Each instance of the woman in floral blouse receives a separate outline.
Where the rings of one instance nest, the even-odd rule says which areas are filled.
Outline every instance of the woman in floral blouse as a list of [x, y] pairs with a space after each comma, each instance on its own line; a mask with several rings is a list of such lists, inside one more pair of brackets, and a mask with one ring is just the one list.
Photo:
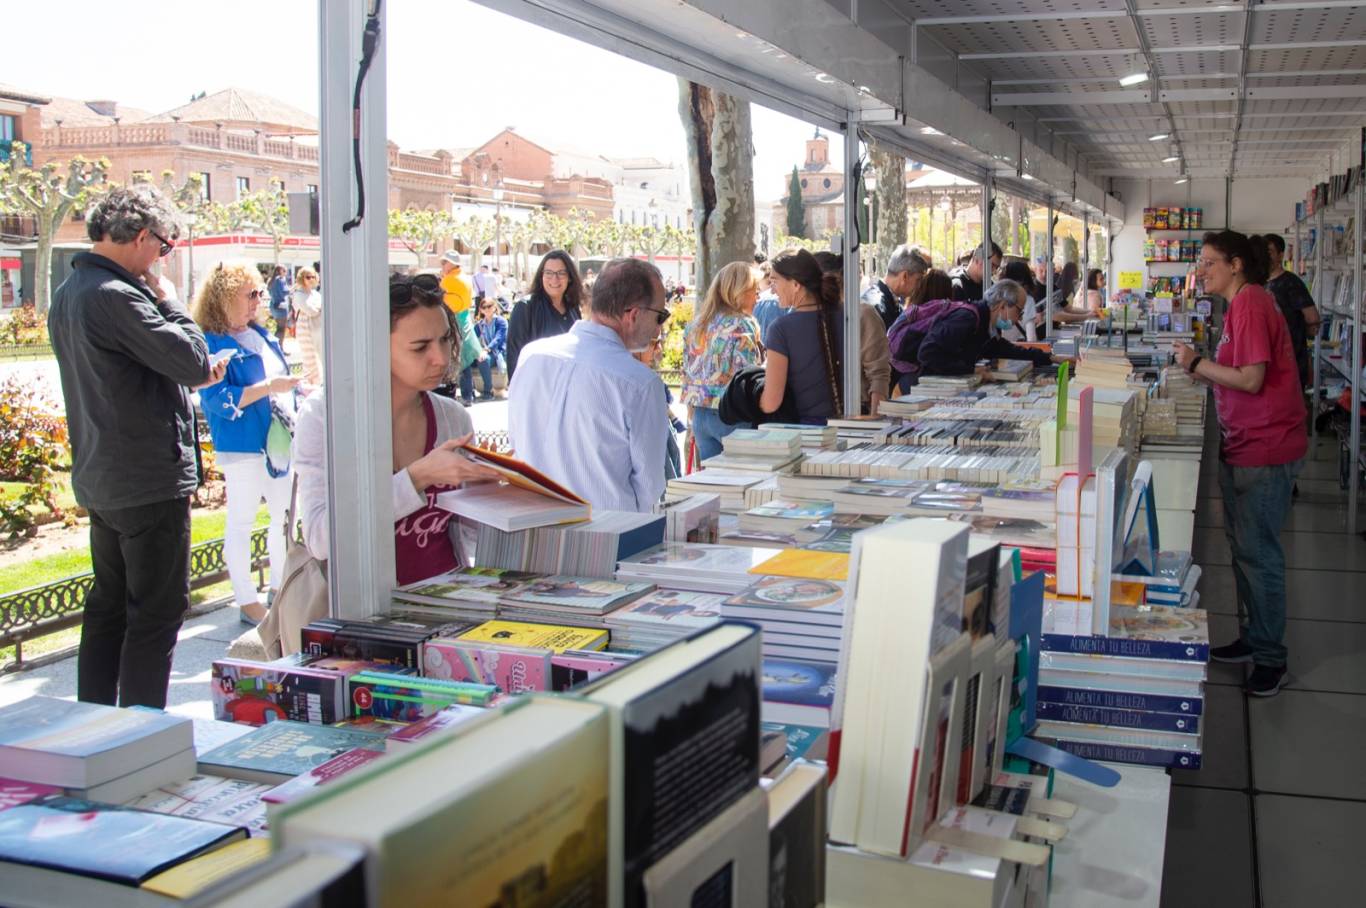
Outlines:
[[688, 405], [691, 429], [699, 461], [721, 454], [723, 437], [740, 426], [726, 425], [718, 416], [717, 405], [732, 376], [744, 367], [761, 365], [762, 356], [758, 326], [751, 314], [758, 298], [758, 282], [752, 266], [743, 262], [733, 262], [723, 267], [713, 281], [685, 336], [684, 370], [681, 400]]

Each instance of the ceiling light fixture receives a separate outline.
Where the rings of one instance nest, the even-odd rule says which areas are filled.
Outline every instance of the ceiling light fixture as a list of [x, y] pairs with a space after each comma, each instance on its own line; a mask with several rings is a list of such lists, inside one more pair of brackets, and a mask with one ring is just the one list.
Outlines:
[[1145, 82], [1149, 79], [1149, 75], [1145, 71], [1124, 76], [1119, 79], [1120, 86], [1129, 86], [1139, 84]]
[[921, 133], [925, 135], [942, 135], [942, 132], [931, 126], [926, 126], [921, 128]]
[[1164, 163], [1171, 163], [1179, 161], [1179, 156], [1174, 155], [1163, 158], [1162, 161]]
[[1175, 180], [1175, 185], [1181, 185], [1186, 183], [1189, 181], [1189, 177], [1183, 176]]
[[1167, 139], [1170, 137], [1170, 133], [1160, 133], [1149, 136], [1149, 141], [1159, 141]]

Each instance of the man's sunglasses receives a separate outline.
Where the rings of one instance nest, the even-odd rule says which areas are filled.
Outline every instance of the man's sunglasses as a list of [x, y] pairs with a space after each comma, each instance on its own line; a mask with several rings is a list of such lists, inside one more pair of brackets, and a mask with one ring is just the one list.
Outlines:
[[657, 324], [662, 326], [670, 317], [671, 313], [666, 309], [657, 309], [650, 307], [634, 307], [636, 308], [655, 313]]
[[165, 257], [173, 250], [174, 245], [159, 234], [149, 228], [147, 232], [160, 242], [160, 249], [157, 257]]

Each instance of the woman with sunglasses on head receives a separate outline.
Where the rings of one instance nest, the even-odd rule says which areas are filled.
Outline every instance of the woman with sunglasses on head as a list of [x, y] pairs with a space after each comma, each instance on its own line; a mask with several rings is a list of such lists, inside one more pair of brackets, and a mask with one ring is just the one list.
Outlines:
[[507, 368], [506, 355], [507, 348], [508, 322], [499, 312], [499, 304], [496, 297], [486, 297], [479, 302], [479, 317], [475, 324], [475, 331], [487, 354], [485, 358], [477, 361], [483, 385], [482, 400], [489, 401], [494, 399], [492, 371], [496, 370], [505, 372]]
[[584, 287], [575, 262], [567, 252], [557, 249], [549, 252], [542, 259], [535, 272], [529, 297], [514, 306], [509, 319], [506, 357], [509, 382], [515, 372], [522, 348], [533, 341], [566, 333], [574, 323], [582, 318], [581, 307], [585, 301]]
[[[395, 520], [396, 579], [400, 585], [415, 582], [468, 564], [455, 535], [454, 515], [436, 506], [436, 494], [469, 482], [499, 479], [497, 472], [468, 460], [459, 449], [471, 439], [473, 429], [469, 414], [459, 402], [431, 393], [444, 380], [451, 367], [455, 329], [437, 276], [425, 274], [414, 277], [396, 276], [389, 282], [390, 338], [390, 371], [393, 457], [392, 497]], [[326, 467], [326, 407], [323, 393], [314, 393], [301, 406], [294, 443], [294, 459], [299, 478], [299, 508], [302, 518], [305, 543], [314, 558], [327, 559], [329, 551], [328, 497]]]
[[1177, 362], [1193, 376], [1213, 387], [1221, 435], [1219, 480], [1238, 602], [1241, 635], [1237, 641], [1210, 649], [1211, 659], [1223, 662], [1251, 662], [1254, 666], [1245, 686], [1249, 695], [1267, 697], [1277, 693], [1286, 670], [1287, 650], [1284, 641], [1286, 615], [1285, 558], [1279, 535], [1291, 506], [1293, 485], [1307, 452], [1306, 413], [1290, 333], [1272, 294], [1264, 286], [1270, 272], [1266, 239], [1230, 231], [1205, 234], [1197, 270], [1205, 291], [1228, 299], [1222, 335], [1214, 357], [1206, 358], [1179, 341], [1173, 346]]
[[274, 452], [283, 462], [276, 461], [267, 451], [268, 436], [277, 411], [282, 422], [292, 425], [296, 412], [296, 390], [299, 380], [290, 376], [288, 364], [278, 342], [256, 320], [263, 294], [259, 273], [251, 264], [218, 264], [201, 284], [192, 315], [204, 332], [211, 358], [219, 353], [229, 357], [223, 380], [200, 391], [200, 403], [213, 440], [216, 467], [225, 475], [227, 511], [224, 539], [224, 558], [243, 623], [255, 625], [264, 617], [266, 608], [260, 601], [251, 566], [250, 539], [259, 506], [264, 499], [271, 514], [267, 535], [270, 564], [270, 597], [279, 588], [285, 556], [284, 526], [291, 487], [287, 451]]
[[690, 423], [699, 461], [717, 456], [723, 451], [722, 439], [737, 428], [750, 428], [749, 424], [740, 423], [729, 425], [721, 421], [717, 408], [721, 397], [735, 373], [747, 367], [759, 365], [762, 359], [758, 325], [752, 314], [758, 298], [758, 282], [755, 270], [748, 262], [731, 262], [717, 273], [699, 309], [688, 328], [685, 337], [681, 399], [688, 407]]

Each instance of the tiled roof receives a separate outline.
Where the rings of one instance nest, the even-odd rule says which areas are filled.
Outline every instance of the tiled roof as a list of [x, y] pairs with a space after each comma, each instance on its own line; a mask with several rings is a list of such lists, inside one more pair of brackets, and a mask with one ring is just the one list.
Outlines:
[[175, 118], [187, 123], [208, 124], [222, 123], [226, 126], [258, 128], [271, 135], [308, 135], [320, 132], [317, 116], [293, 107], [277, 99], [245, 90], [231, 87], [160, 114], [147, 118], [148, 122], [167, 122]]

